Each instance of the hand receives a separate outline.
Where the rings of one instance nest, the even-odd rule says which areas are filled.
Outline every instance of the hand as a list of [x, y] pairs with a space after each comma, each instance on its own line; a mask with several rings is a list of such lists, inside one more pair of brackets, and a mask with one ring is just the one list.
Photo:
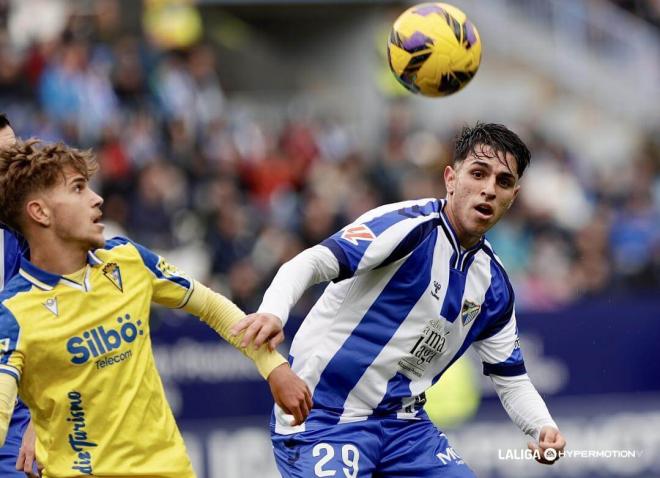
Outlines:
[[246, 348], [252, 340], [256, 350], [267, 341], [270, 350], [272, 351], [284, 341], [284, 335], [282, 322], [277, 316], [267, 313], [255, 313], [246, 316], [231, 327], [230, 332], [233, 337], [237, 336], [245, 329], [245, 333], [241, 341], [240, 346]]
[[[539, 449], [540, 457], [536, 459], [539, 463], [551, 465], [559, 459], [566, 445], [566, 441], [558, 429], [550, 426], [544, 426], [540, 431], [538, 443], [530, 442], [528, 444], [528, 448], [533, 452]], [[544, 453], [549, 449], [555, 450], [555, 452]], [[551, 455], [547, 457], [553, 459], [547, 459], [546, 455]]]
[[[25, 431], [16, 464], [16, 470], [25, 472], [28, 478], [39, 478], [43, 467], [39, 465], [36, 459], [35, 448], [36, 436], [32, 421], [30, 421]], [[38, 469], [37, 473], [34, 472], [34, 465], [37, 465]]]
[[273, 370], [268, 377], [268, 380], [273, 398], [277, 405], [288, 414], [293, 415], [294, 421], [290, 424], [294, 426], [302, 424], [308, 416], [313, 405], [310, 391], [305, 382], [296, 375], [291, 369], [288, 364], [284, 363]]

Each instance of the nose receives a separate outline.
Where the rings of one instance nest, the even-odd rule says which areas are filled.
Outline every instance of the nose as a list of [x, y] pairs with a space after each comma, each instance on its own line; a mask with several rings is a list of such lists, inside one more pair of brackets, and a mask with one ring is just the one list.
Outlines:
[[103, 205], [104, 201], [102, 197], [94, 191], [92, 191], [92, 197], [93, 207], [95, 208], [99, 208]]
[[485, 199], [491, 200], [496, 197], [496, 178], [495, 177], [487, 179], [489, 180], [483, 182], [483, 188], [481, 194]]

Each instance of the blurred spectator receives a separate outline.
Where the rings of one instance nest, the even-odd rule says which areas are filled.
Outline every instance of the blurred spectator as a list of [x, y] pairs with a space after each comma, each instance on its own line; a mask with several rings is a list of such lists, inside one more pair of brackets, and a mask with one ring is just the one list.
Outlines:
[[[0, 101], [20, 134], [95, 148], [101, 167], [98, 187], [105, 197], [104, 213], [112, 233], [127, 233], [139, 241], [177, 257], [199, 251], [194, 262], [249, 312], [257, 308], [263, 289], [279, 266], [304, 248], [318, 243], [366, 211], [384, 203], [431, 196], [444, 196], [443, 171], [452, 158], [447, 131], [437, 132], [428, 125], [416, 125], [415, 112], [407, 101], [393, 101], [383, 119], [380, 143], [372, 150], [361, 143], [351, 122], [328, 111], [280, 111], [271, 116], [224, 92], [221, 81], [231, 65], [217, 65], [217, 48], [210, 38], [201, 44], [201, 22], [195, 7], [179, 2], [147, 2], [149, 36], [124, 22], [126, 3], [115, 0], [80, 2], [26, 0], [0, 3]], [[569, 146], [536, 130], [531, 136], [532, 164], [523, 181], [521, 196], [508, 216], [488, 236], [505, 263], [516, 288], [519, 308], [550, 309], [587, 295], [658, 289], [660, 282], [660, 153], [652, 136], [639, 154], [613, 168], [582, 160]], [[649, 2], [616, 2], [654, 21]], [[313, 291], [299, 303], [301, 310], [310, 304], [318, 291]]]

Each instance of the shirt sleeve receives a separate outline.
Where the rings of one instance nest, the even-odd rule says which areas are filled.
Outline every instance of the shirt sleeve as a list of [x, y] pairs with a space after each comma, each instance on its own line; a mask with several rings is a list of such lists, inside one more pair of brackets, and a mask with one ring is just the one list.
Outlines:
[[310, 287], [315, 284], [328, 281], [337, 277], [339, 273], [339, 266], [335, 256], [325, 247], [317, 245], [302, 252], [282, 266], [278, 271], [271, 284], [265, 293], [263, 300], [258, 310], [259, 313], [271, 313], [278, 317], [285, 326], [291, 309], [298, 301], [304, 292]]
[[5, 374], [13, 377], [19, 384], [24, 363], [24, 352], [21, 346], [20, 335], [20, 326], [11, 312], [5, 306], [0, 306], [0, 374]]
[[333, 281], [340, 281], [399, 260], [414, 250], [430, 233], [437, 226], [439, 218], [438, 205], [436, 199], [404, 202], [381, 207], [367, 213], [320, 243], [331, 251], [339, 263], [339, 274]]
[[513, 422], [526, 434], [538, 441], [541, 429], [545, 426], [549, 426], [558, 429], [550, 414], [544, 401], [531, 382], [527, 374], [513, 376], [500, 376], [492, 375], [491, 379], [502, 404]]
[[145, 247], [133, 242], [134, 247], [138, 250], [144, 264], [150, 274], [153, 290], [153, 301], [166, 307], [171, 308], [181, 308], [185, 306], [189, 299], [194, 289], [194, 281], [186, 274], [157, 254]]
[[266, 343], [256, 350], [251, 346], [241, 347], [240, 343], [244, 334], [234, 337], [229, 332], [231, 327], [242, 319], [245, 315], [233, 302], [221, 295], [214, 292], [198, 282], [184, 310], [198, 317], [209, 325], [221, 336], [253, 361], [263, 378], [267, 379], [271, 372], [280, 365], [286, 363], [286, 359], [275, 351], [270, 351]]
[[480, 339], [473, 343], [483, 362], [483, 371], [484, 375], [515, 376], [525, 374], [526, 370], [519, 341], [515, 313], [512, 307], [480, 335]]

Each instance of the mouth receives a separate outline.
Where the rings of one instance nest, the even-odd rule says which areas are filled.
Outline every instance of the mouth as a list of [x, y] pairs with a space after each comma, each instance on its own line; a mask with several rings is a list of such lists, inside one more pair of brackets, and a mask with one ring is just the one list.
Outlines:
[[98, 214], [100, 215], [95, 216], [92, 220], [93, 223], [102, 227], [104, 227], [104, 224], [100, 222], [102, 217], [102, 214]]
[[481, 216], [486, 219], [488, 219], [492, 217], [494, 213], [494, 209], [493, 208], [490, 204], [484, 203], [480, 203], [474, 208], [480, 216]]

